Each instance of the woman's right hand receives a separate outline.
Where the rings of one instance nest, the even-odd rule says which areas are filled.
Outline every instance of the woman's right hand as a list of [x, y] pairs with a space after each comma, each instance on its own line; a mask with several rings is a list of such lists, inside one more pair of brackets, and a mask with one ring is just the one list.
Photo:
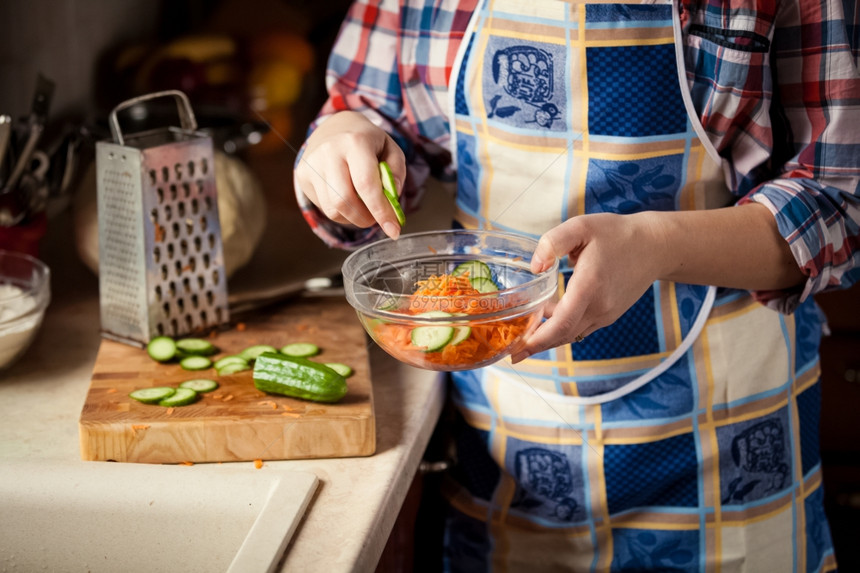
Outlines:
[[389, 237], [396, 239], [401, 232], [394, 211], [383, 193], [379, 170], [379, 161], [387, 161], [397, 183], [398, 193], [402, 189], [406, 174], [405, 158], [401, 149], [387, 133], [358, 112], [344, 111], [335, 114], [323, 121], [310, 135], [303, 155], [295, 171], [295, 179], [304, 195], [332, 221], [364, 228], [378, 223]]

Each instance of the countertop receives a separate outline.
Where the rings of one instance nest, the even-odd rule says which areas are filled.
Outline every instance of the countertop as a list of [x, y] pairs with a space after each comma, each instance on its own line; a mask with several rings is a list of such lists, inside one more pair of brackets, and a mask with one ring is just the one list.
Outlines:
[[[268, 462], [259, 470], [250, 461], [224, 465], [248, 467], [248, 471], [294, 470], [312, 472], [320, 479], [319, 487], [279, 566], [284, 571], [372, 571], [376, 566], [439, 415], [444, 397], [444, 383], [439, 374], [402, 365], [372, 346], [371, 365], [377, 429], [377, 452], [370, 457]], [[105, 462], [82, 462], [79, 456], [78, 421], [100, 342], [98, 278], [79, 262], [71, 245], [71, 217], [54, 219], [39, 256], [52, 268], [52, 299], [39, 335], [23, 359], [0, 375], [0, 460], [41, 460], [84, 464]], [[208, 463], [186, 468], [189, 472], [204, 471]]]

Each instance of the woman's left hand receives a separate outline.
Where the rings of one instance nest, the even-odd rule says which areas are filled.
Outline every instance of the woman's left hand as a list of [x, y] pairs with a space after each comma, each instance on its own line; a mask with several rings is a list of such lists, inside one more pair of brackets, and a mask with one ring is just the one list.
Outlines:
[[572, 218], [552, 229], [542, 236], [531, 260], [532, 272], [541, 272], [549, 268], [555, 258], [567, 256], [575, 268], [561, 301], [548, 305], [545, 314], [547, 318], [527, 340], [525, 346], [512, 356], [512, 361], [516, 363], [533, 354], [572, 342], [614, 322], [632, 306], [660, 275], [670, 250], [665, 236], [652, 213], [645, 212], [629, 215], [605, 214], [590, 214]]

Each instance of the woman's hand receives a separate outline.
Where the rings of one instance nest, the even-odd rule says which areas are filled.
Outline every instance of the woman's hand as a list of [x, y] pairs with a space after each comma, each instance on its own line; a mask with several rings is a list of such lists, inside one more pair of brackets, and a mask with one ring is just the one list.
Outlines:
[[572, 342], [616, 321], [657, 280], [755, 290], [801, 289], [807, 278], [798, 266], [788, 243], [780, 235], [774, 218], [768, 208], [760, 204], [751, 204], [708, 210], [669, 212], [646, 211], [629, 215], [592, 214], [575, 217], [552, 229], [542, 236], [531, 262], [532, 271], [540, 272], [548, 268], [555, 257], [568, 256], [575, 269], [562, 299], [545, 310], [547, 319], [526, 342], [526, 346], [511, 358], [515, 363], [532, 354]]
[[637, 301], [660, 275], [663, 270], [663, 258], [667, 252], [665, 238], [648, 214], [622, 215], [605, 213], [579, 216], [565, 221], [542, 236], [531, 260], [532, 272], [541, 272], [548, 268], [557, 257], [568, 257], [575, 269], [561, 300], [548, 306], [545, 312], [547, 318], [526, 341], [526, 346], [511, 358], [515, 364], [530, 355], [571, 342], [615, 321]]
[[331, 220], [339, 223], [365, 227], [378, 223], [389, 237], [398, 238], [400, 230], [395, 213], [383, 194], [378, 165], [383, 160], [388, 163], [397, 182], [397, 190], [402, 189], [406, 174], [405, 158], [401, 149], [387, 133], [357, 112], [344, 111], [335, 114], [323, 121], [308, 138], [307, 145], [295, 173], [296, 181], [305, 196]]

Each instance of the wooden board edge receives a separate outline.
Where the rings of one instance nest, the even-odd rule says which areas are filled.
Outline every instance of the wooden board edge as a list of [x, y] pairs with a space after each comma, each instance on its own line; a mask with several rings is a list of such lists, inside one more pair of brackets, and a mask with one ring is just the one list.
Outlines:
[[[240, 427], [230, 420], [209, 420], [205, 422], [192, 422], [178, 426], [166, 423], [133, 424], [128, 422], [98, 423], [79, 421], [80, 459], [87, 461], [109, 461], [139, 463], [196, 463], [329, 458], [366, 457], [376, 453], [376, 429], [375, 418], [372, 412], [366, 415], [343, 417], [334, 432], [331, 426], [331, 418], [304, 417], [293, 420], [272, 418], [255, 420], [253, 424]], [[290, 428], [302, 431], [290, 440]]]

